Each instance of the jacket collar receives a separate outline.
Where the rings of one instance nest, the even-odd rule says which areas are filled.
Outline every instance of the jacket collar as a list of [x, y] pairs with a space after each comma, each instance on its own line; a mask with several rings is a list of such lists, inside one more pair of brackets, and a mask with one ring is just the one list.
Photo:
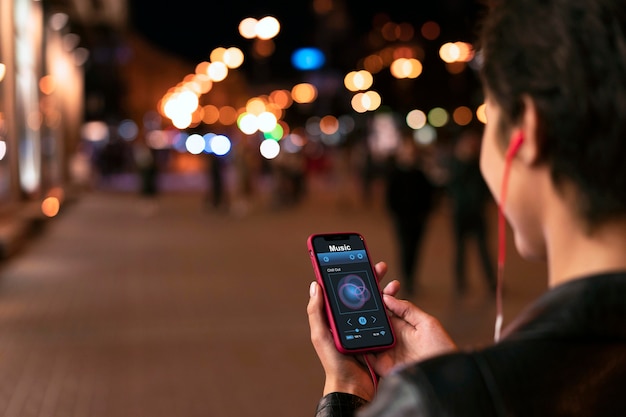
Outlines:
[[505, 329], [502, 340], [536, 339], [545, 337], [567, 339], [579, 338], [584, 337], [605, 340], [626, 340], [626, 271], [615, 271], [581, 278], [569, 281], [547, 291], [528, 307]]

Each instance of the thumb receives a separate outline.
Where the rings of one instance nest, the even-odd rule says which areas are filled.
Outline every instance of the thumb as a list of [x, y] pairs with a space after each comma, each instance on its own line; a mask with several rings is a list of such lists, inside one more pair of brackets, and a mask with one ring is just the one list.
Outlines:
[[421, 321], [429, 318], [429, 315], [407, 300], [400, 300], [389, 294], [383, 294], [384, 300], [387, 309], [394, 315], [402, 319], [413, 327], [417, 327]]
[[328, 331], [328, 325], [324, 310], [324, 302], [321, 288], [317, 282], [313, 281], [310, 285], [309, 292], [310, 298], [307, 307], [307, 311], [311, 333], [311, 337], [314, 341], [320, 338], [326, 338]]

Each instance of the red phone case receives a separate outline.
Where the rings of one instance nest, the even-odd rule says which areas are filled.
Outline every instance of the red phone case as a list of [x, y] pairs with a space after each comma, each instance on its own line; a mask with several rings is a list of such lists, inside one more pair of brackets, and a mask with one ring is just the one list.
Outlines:
[[365, 240], [360, 233], [352, 232], [336, 232], [332, 233], [321, 233], [311, 234], [307, 239], [307, 246], [317, 281], [323, 291], [326, 313], [333, 337], [335, 345], [338, 351], [345, 354], [355, 354], [373, 352], [389, 349], [395, 345], [396, 340], [394, 332], [390, 321], [388, 321], [390, 330], [392, 334], [392, 343], [387, 345], [357, 349], [346, 349], [341, 343], [340, 336], [330, 306], [328, 298], [328, 293], [325, 287], [319, 266], [316, 260], [316, 255], [313, 243], [313, 239], [318, 236], [341, 235], [355, 235], [360, 236], [369, 260], [370, 260], [370, 268], [376, 283], [376, 288], [382, 300], [382, 294], [380, 289], [376, 272], [371, 261]]

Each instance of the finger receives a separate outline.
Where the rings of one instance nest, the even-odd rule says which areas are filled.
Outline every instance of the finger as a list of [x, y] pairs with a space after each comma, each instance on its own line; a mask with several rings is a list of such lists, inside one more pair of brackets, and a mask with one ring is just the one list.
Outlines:
[[317, 282], [313, 281], [310, 286], [309, 294], [310, 298], [307, 307], [307, 311], [311, 333], [311, 340], [315, 346], [327, 339], [331, 336], [325, 314], [321, 288]]
[[386, 262], [382, 261], [377, 263], [376, 263], [374, 267], [378, 281], [380, 282], [385, 275], [386, 275], [388, 268]]
[[408, 301], [404, 300], [399, 300], [393, 296], [388, 294], [384, 294], [384, 301], [387, 308], [389, 310], [396, 316], [401, 318], [412, 326], [417, 327], [421, 322], [430, 318], [430, 316]]
[[395, 297], [399, 291], [400, 289], [400, 282], [397, 280], [393, 280], [387, 284], [383, 289], [383, 294], [385, 294], [390, 295]]

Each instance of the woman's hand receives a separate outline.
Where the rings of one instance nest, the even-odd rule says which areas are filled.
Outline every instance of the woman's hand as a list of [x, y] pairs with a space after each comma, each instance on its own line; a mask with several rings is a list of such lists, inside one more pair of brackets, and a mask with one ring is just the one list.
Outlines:
[[[383, 297], [391, 319], [397, 341], [393, 348], [374, 354], [367, 355], [377, 375], [383, 376], [388, 374], [393, 368], [457, 349], [455, 345], [438, 321], [406, 300], [398, 300], [395, 296], [400, 289], [400, 283], [394, 279], [383, 289]], [[326, 316], [322, 292], [317, 282], [312, 282], [310, 289], [310, 298], [307, 308], [311, 333], [311, 340], [326, 374], [326, 379], [323, 395], [333, 392], [341, 392], [353, 394], [370, 401], [376, 392], [368, 368], [358, 360], [356, 356], [342, 354], [336, 349]], [[379, 261], [374, 267], [379, 280], [387, 273], [387, 264]]]
[[427, 314], [407, 300], [400, 300], [395, 297], [400, 288], [399, 281], [393, 280], [383, 290], [383, 298], [390, 315], [396, 338], [396, 344], [393, 348], [374, 354], [369, 355], [370, 362], [378, 375], [383, 376], [387, 375], [393, 368], [426, 359], [430, 357], [456, 350], [455, 344], [437, 319]]
[[316, 282], [312, 282], [310, 288], [310, 298], [307, 309], [311, 334], [311, 340], [325, 372], [326, 377], [323, 395], [335, 392], [351, 393], [369, 401], [373, 398], [375, 392], [374, 385], [369, 372], [365, 366], [358, 361], [355, 356], [342, 354], [336, 349], [324, 309], [324, 300], [321, 289]]

